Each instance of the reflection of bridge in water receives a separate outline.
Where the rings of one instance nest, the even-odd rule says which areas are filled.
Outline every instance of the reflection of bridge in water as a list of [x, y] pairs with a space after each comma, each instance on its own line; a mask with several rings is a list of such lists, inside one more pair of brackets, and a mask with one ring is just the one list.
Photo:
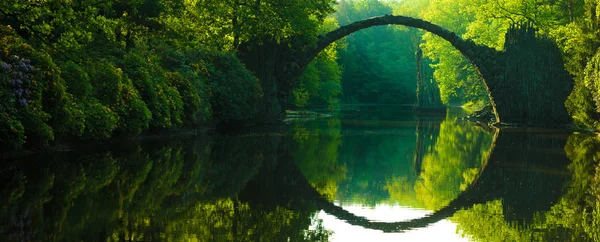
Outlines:
[[[314, 210], [321, 210], [353, 225], [385, 232], [400, 232], [418, 228], [423, 228], [449, 217], [458, 211], [480, 204], [500, 199], [503, 205], [503, 214], [506, 220], [522, 223], [530, 222], [533, 218], [535, 212], [546, 211], [557, 201], [562, 194], [562, 187], [569, 175], [566, 167], [569, 162], [563, 150], [568, 133], [561, 131], [510, 129], [504, 129], [500, 131], [495, 131], [494, 139], [486, 163], [470, 186], [442, 209], [436, 211], [424, 217], [408, 221], [392, 222], [383, 222], [371, 221], [367, 218], [353, 214], [327, 200], [313, 188], [295, 163], [288, 159], [279, 162], [267, 172], [273, 172], [274, 176], [264, 176], [258, 175], [256, 179], [248, 184], [250, 193], [240, 195], [242, 199], [246, 198], [252, 200], [258, 197], [280, 197], [278, 203], [287, 205], [294, 204], [294, 207], [309, 207]], [[277, 188], [265, 191], [269, 184], [278, 184]], [[265, 178], [270, 179], [275, 178], [279, 181], [260, 181]], [[255, 193], [264, 193], [259, 196]]]

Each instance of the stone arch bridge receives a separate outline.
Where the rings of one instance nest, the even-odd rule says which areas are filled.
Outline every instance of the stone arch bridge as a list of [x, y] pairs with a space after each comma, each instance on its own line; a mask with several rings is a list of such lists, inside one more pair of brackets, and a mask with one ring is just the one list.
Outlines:
[[[537, 33], [535, 28], [530, 24], [514, 25], [507, 31], [505, 38], [505, 48], [501, 51], [475, 43], [471, 40], [465, 39], [442, 27], [420, 19], [402, 16], [385, 15], [355, 22], [337, 29], [319, 37], [316, 45], [288, 44], [265, 44], [258, 46], [241, 46], [239, 55], [248, 68], [254, 72], [262, 83], [265, 99], [261, 108], [261, 117], [271, 121], [281, 119], [284, 113], [286, 100], [303, 70], [318, 54], [333, 42], [360, 30], [375, 26], [394, 25], [401, 25], [425, 30], [446, 40], [466, 57], [473, 65], [483, 80], [489, 95], [497, 122], [527, 125], [563, 125], [571, 121], [563, 103], [572, 90], [572, 77], [565, 71], [561, 53], [553, 41]], [[301, 47], [288, 47], [297, 45]]]

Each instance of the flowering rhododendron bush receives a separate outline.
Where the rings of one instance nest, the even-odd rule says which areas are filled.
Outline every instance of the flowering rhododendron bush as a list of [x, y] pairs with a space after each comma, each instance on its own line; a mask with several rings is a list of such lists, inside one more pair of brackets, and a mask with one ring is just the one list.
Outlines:
[[[49, 92], [48, 84], [57, 85], [55, 81], [44, 80], [46, 76], [51, 77], [56, 75], [49, 55], [37, 51], [6, 29], [0, 31], [0, 134], [0, 146], [4, 149], [9, 148], [19, 148], [25, 143], [26, 139], [38, 145], [44, 145], [54, 138], [53, 131], [47, 123], [50, 117], [48, 112], [44, 110], [43, 95], [56, 95]], [[47, 100], [48, 105], [54, 104], [53, 100]]]

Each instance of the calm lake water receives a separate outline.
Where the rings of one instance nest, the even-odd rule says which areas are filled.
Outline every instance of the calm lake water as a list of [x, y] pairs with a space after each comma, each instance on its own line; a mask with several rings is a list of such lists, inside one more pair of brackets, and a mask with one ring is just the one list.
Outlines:
[[520, 241], [600, 241], [600, 170], [597, 160], [600, 156], [600, 141], [597, 137], [560, 130], [509, 128], [499, 130], [480, 127], [457, 118], [465, 115], [455, 109], [445, 113], [415, 115], [411, 106], [347, 106], [333, 117], [287, 121], [283, 124], [229, 132], [225, 134], [125, 142], [71, 151], [37, 154], [17, 160], [4, 159], [0, 172], [0, 241], [401, 241]]

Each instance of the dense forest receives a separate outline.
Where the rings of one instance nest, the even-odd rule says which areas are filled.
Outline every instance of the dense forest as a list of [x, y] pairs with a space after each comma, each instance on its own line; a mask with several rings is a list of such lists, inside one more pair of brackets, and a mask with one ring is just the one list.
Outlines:
[[[194, 128], [217, 124], [260, 123], [262, 110], [271, 87], [260, 81], [258, 72], [247, 67], [259, 58], [248, 58], [252, 50], [274, 43], [299, 51], [315, 43], [318, 36], [346, 24], [369, 17], [390, 14], [417, 17], [445, 27], [466, 39], [501, 50], [504, 45], [504, 35], [511, 24], [528, 22], [558, 44], [562, 52], [566, 69], [574, 76], [574, 90], [565, 104], [575, 123], [582, 128], [597, 130], [600, 124], [600, 0], [501, 0], [497, 1], [471, 0], [340, 0], [275, 1], [245, 0], [198, 0], [178, 1], [156, 0], [94, 0], [33, 2], [25, 0], [0, 2], [0, 149], [5, 150], [47, 146], [61, 140], [102, 140], [117, 136], [128, 136], [168, 129]], [[423, 81], [437, 85], [442, 104], [459, 105], [474, 109], [480, 108], [491, 103], [481, 78], [470, 63], [457, 50], [440, 38], [425, 32], [398, 26], [369, 28], [330, 46], [315, 59], [295, 82], [289, 97], [284, 97], [290, 108], [325, 106], [333, 110], [343, 103], [415, 103], [416, 75], [424, 68], [433, 73]]]

